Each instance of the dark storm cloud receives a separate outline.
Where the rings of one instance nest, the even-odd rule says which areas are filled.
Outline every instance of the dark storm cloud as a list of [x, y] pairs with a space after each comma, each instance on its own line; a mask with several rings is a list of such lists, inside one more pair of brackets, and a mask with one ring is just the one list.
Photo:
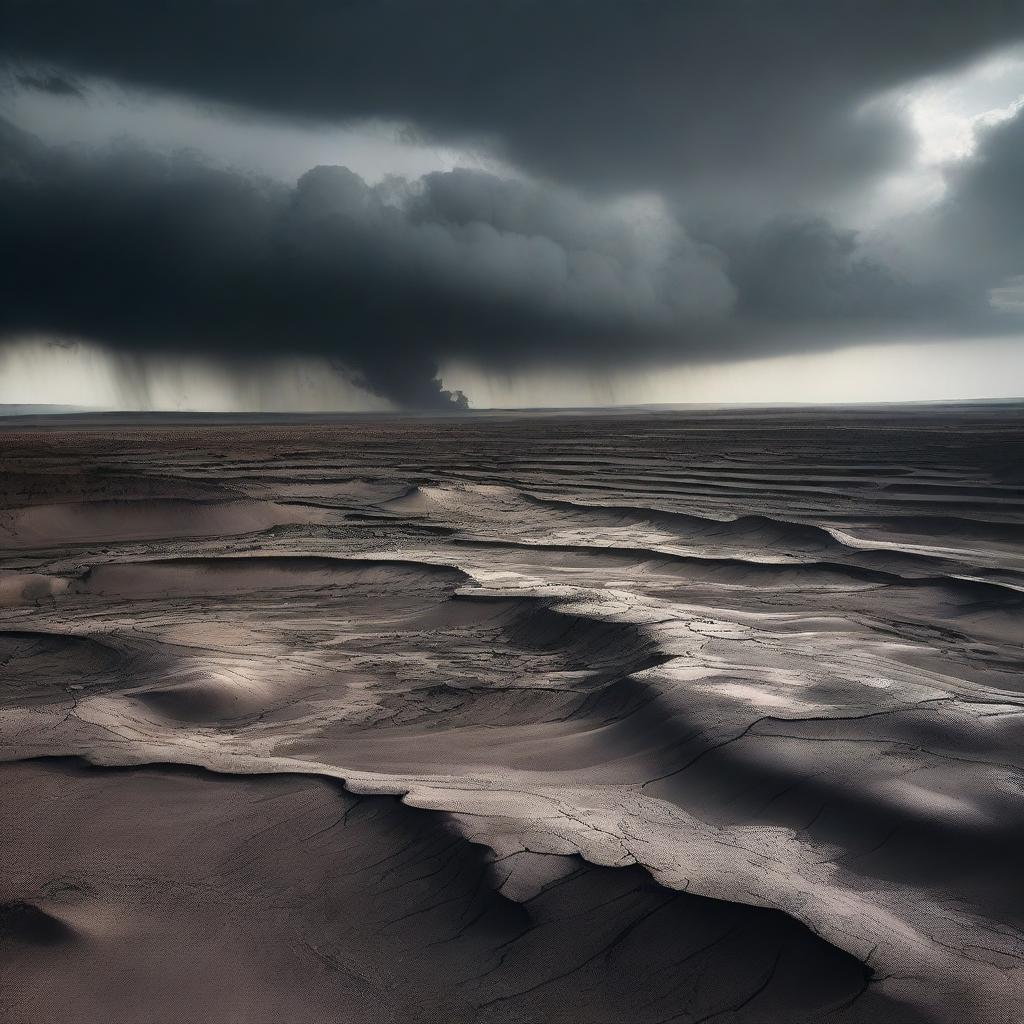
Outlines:
[[460, 356], [490, 366], [627, 364], [734, 358], [887, 337], [995, 330], [988, 290], [1024, 269], [1020, 195], [1021, 117], [986, 131], [977, 155], [949, 173], [950, 193], [940, 208], [905, 230], [902, 261], [885, 259], [856, 233], [806, 213], [907, 164], [913, 139], [896, 105], [864, 102], [920, 75], [949, 69], [1022, 34], [1022, 4], [871, 0], [698, 3], [590, 0], [310, 2], [297, 6], [225, 0], [164, 4], [31, 2], [3, 4], [0, 45], [21, 88], [70, 96], [89, 75], [302, 119], [394, 118], [427, 137], [480, 141], [531, 173], [530, 180], [462, 170], [370, 184], [344, 167], [313, 167], [293, 186], [127, 146], [90, 153], [51, 147], [0, 123], [0, 333], [80, 334], [129, 352], [195, 351], [249, 362], [293, 352], [326, 354], [371, 390], [411, 407], [451, 403], [436, 376], [441, 361]]
[[624, 215], [570, 193], [465, 171], [429, 175], [416, 182], [392, 179], [375, 188], [344, 167], [317, 167], [291, 187], [210, 167], [189, 156], [166, 158], [125, 146], [91, 156], [50, 148], [7, 125], [0, 176], [0, 215], [5, 241], [0, 279], [0, 329], [10, 334], [37, 330], [83, 335], [134, 350], [192, 350], [251, 358], [290, 352], [323, 352], [349, 367], [366, 386], [403, 404], [421, 406], [448, 400], [435, 378], [438, 357], [455, 353], [501, 359], [506, 354], [596, 354], [626, 342], [655, 348], [728, 314], [735, 296], [717, 251], [693, 242], [671, 221], [655, 233], [640, 230]]
[[722, 0], [686, 3], [675, 0], [310, 0], [304, 3], [186, 0], [142, 4], [127, 0], [6, 0], [0, 45], [15, 59], [63, 63], [72, 70], [301, 117], [330, 118], [384, 117], [405, 120], [437, 138], [486, 140], [507, 152], [512, 160], [546, 176], [611, 187], [703, 188], [801, 196], [831, 192], [883, 170], [906, 157], [912, 142], [901, 119], [880, 109], [857, 113], [862, 100], [902, 81], [961, 63], [988, 47], [1024, 35], [1024, 11], [1019, 0], [900, 0]]
[[196, 351], [250, 359], [293, 352], [326, 354], [348, 367], [365, 386], [402, 404], [422, 406], [449, 401], [436, 379], [438, 360], [463, 355], [485, 364], [638, 362], [660, 358], [712, 358], [806, 345], [798, 328], [867, 320], [896, 330], [956, 314], [935, 291], [911, 284], [859, 253], [855, 236], [818, 221], [779, 221], [746, 235], [723, 235], [715, 245], [693, 240], [665, 207], [599, 202], [569, 190], [463, 170], [429, 174], [414, 182], [393, 178], [373, 187], [345, 167], [314, 167], [294, 187], [211, 167], [191, 156], [162, 157], [127, 145], [92, 155], [47, 146], [6, 125], [0, 168], [0, 214], [5, 240], [0, 278], [0, 332], [41, 331], [89, 336], [134, 351]]
[[798, 324], [809, 321], [824, 324], [849, 324], [866, 320], [881, 324], [912, 323], [931, 324], [934, 331], [941, 319], [958, 317], [962, 311], [962, 296], [937, 283], [914, 283], [860, 249], [857, 232], [838, 229], [823, 218], [776, 218], [754, 232], [720, 242], [729, 255], [730, 272], [741, 297], [738, 312], [766, 323]]

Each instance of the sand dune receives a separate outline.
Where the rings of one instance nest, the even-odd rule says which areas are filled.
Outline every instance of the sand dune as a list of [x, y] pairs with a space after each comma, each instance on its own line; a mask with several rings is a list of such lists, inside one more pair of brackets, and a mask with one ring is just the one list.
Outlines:
[[0, 749], [4, 818], [0, 872], [0, 1005], [11, 1020], [265, 1021], [868, 1022], [1010, 1022], [1023, 995], [1021, 752], [1024, 739], [1024, 516], [1019, 465], [1005, 456], [1022, 441], [1018, 411], [982, 408], [849, 413], [845, 433], [812, 416], [671, 415], [607, 419], [470, 419], [442, 430], [429, 421], [138, 428], [129, 446], [103, 426], [17, 430], [4, 434], [5, 506], [0, 512]]
[[[789, 1020], [810, 1019], [861, 998], [877, 1012], [887, 1004], [864, 992], [868, 973], [861, 962], [823, 942], [782, 913], [665, 890], [640, 868], [596, 868], [576, 858], [555, 858], [559, 872], [541, 883], [537, 871], [512, 899], [508, 863], [463, 837], [456, 822], [441, 814], [413, 810], [387, 796], [358, 799], [312, 778], [268, 776], [243, 781], [160, 767], [121, 773], [91, 771], [74, 762], [46, 760], [6, 768], [7, 800], [49, 852], [60, 848], [59, 829], [73, 829], [80, 839], [71, 852], [33, 857], [23, 835], [12, 837], [12, 852], [25, 858], [15, 884], [34, 893], [38, 903], [6, 903], [0, 921], [8, 950], [3, 969], [20, 1004], [59, 1021], [146, 1014], [155, 997], [164, 999], [161, 1020], [227, 1019], [421, 1021], [529, 1020], [657, 1021], [685, 1005], [690, 1016], [725, 1014], [736, 1021], [759, 1021], [783, 1011]], [[53, 871], [73, 874], [75, 882], [51, 883]], [[95, 975], [96, 959], [103, 958], [106, 978]], [[51, 806], [40, 814], [39, 796]], [[211, 912], [219, 925], [209, 933]]]

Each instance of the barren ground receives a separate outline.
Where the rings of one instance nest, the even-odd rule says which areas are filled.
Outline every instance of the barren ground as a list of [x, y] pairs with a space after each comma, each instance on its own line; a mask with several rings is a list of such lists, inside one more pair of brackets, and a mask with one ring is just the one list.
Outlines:
[[1015, 1022], [1023, 996], [1024, 846], [1024, 423], [1019, 406], [322, 422], [45, 422], [0, 427], [0, 1012], [15, 1022], [578, 1022], [582, 1024]]

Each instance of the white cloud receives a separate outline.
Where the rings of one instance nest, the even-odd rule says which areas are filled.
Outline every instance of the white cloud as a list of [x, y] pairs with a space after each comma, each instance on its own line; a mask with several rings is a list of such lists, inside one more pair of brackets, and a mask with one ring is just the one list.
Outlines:
[[1015, 46], [952, 72], [907, 83], [870, 100], [862, 109], [869, 110], [875, 107], [898, 110], [909, 122], [919, 140], [913, 163], [878, 182], [859, 213], [861, 227], [876, 227], [893, 217], [932, 205], [942, 199], [946, 191], [944, 169], [952, 163], [969, 158], [976, 150], [979, 130], [1013, 117], [1024, 105], [1024, 47]]

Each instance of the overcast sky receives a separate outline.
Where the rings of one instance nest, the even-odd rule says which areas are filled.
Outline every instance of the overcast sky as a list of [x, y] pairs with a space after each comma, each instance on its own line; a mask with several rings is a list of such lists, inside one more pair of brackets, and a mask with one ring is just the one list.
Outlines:
[[725, 401], [858, 401], [1024, 395], [1024, 0], [396, 0], [105, 2], [0, 1], [0, 401], [162, 408], [290, 409], [483, 406]]

